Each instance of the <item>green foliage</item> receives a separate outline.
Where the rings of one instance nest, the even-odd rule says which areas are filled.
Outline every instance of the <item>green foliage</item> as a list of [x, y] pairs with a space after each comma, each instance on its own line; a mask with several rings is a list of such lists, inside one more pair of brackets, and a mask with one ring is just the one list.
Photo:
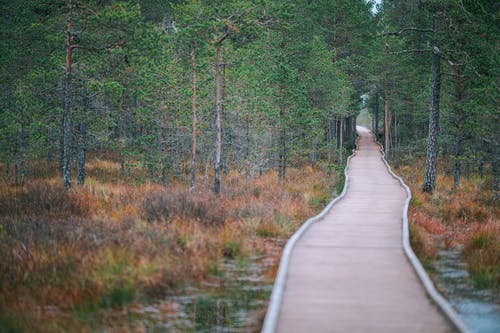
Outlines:
[[[380, 36], [373, 41], [370, 61], [373, 65], [370, 73], [372, 84], [370, 96], [372, 113], [376, 102], [382, 104], [382, 100], [375, 101], [376, 94], [382, 96], [387, 87], [389, 110], [392, 114], [392, 153], [390, 157], [396, 162], [409, 156], [421, 156], [425, 148], [428, 126], [431, 49], [429, 45], [435, 42], [439, 45], [441, 60], [440, 130], [439, 134], [440, 152], [450, 164], [448, 169], [460, 177], [465, 164], [488, 165], [494, 174], [495, 149], [498, 145], [498, 88], [490, 89], [498, 86], [498, 71], [500, 60], [497, 41], [500, 32], [497, 22], [496, 10], [492, 3], [465, 2], [428, 0], [424, 1], [407, 1], [384, 1], [379, 14], [380, 21], [379, 26]], [[435, 17], [439, 28], [436, 33], [432, 33]], [[379, 116], [383, 121], [383, 103], [379, 111]], [[404, 31], [395, 35], [386, 33]]]
[[0, 330], [1, 332], [12, 333], [21, 333], [25, 331], [24, 326], [20, 323], [19, 319], [9, 315], [5, 314], [0, 314]]
[[476, 288], [500, 288], [500, 261], [499, 257], [500, 249], [500, 238], [493, 232], [484, 231], [474, 234], [466, 245], [464, 249], [465, 258], [468, 262], [472, 280]]
[[[20, 166], [25, 159], [57, 155], [62, 113], [61, 97], [64, 75], [66, 18], [72, 14], [73, 30], [73, 90], [70, 95], [73, 124], [87, 124], [87, 138], [81, 139], [75, 131], [73, 141], [84, 140], [86, 151], [114, 150], [120, 157], [122, 165], [134, 165], [146, 169], [151, 181], [164, 181], [166, 174], [177, 172], [188, 157], [189, 140], [185, 130], [191, 126], [191, 72], [190, 53], [193, 49], [196, 55], [198, 124], [198, 153], [201, 160], [209, 160], [212, 148], [214, 84], [213, 80], [214, 42], [225, 33], [229, 34], [223, 48], [224, 116], [223, 158], [227, 166], [254, 170], [273, 167], [278, 154], [278, 136], [285, 146], [287, 163], [300, 163], [309, 158], [311, 147], [322, 156], [333, 147], [324, 137], [325, 125], [335, 117], [346, 117], [356, 113], [357, 90], [362, 72], [356, 69], [360, 54], [365, 52], [364, 41], [369, 34], [365, 28], [372, 24], [368, 6], [360, 0], [353, 6], [344, 1], [332, 7], [326, 0], [311, 4], [305, 2], [232, 0], [217, 2], [197, 1], [98, 1], [82, 2], [75, 0], [70, 13], [69, 2], [2, 4], [2, 10], [9, 14], [2, 17], [2, 25], [7, 27], [1, 41], [4, 52], [0, 57], [2, 71], [0, 119], [4, 125], [0, 128], [0, 160]], [[332, 35], [333, 27], [343, 33], [336, 43]], [[332, 62], [333, 53], [338, 54], [338, 63]], [[335, 23], [329, 20], [330, 15], [337, 17]], [[360, 32], [359, 37], [349, 29]], [[305, 27], [311, 34], [303, 34]], [[21, 43], [14, 42], [21, 35]]]

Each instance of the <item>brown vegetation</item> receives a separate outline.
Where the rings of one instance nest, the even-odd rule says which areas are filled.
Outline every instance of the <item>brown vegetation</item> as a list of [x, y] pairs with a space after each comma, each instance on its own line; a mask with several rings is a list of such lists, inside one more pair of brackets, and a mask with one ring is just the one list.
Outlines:
[[453, 184], [453, 175], [446, 175], [441, 171], [438, 177], [436, 189], [431, 194], [421, 193], [419, 186], [423, 182], [418, 173], [414, 173], [414, 167], [404, 166], [395, 171], [403, 176], [407, 184], [411, 187], [413, 196], [409, 212], [410, 228], [412, 235], [412, 245], [417, 254], [428, 268], [430, 260], [435, 259], [438, 245], [444, 243], [446, 247], [461, 246], [463, 256], [468, 265], [473, 282], [477, 287], [500, 288], [500, 205], [491, 200], [491, 180], [486, 177], [479, 177], [475, 175], [462, 179], [459, 187], [455, 188]]
[[[213, 196], [208, 189], [201, 189], [201, 193], [189, 194], [186, 184], [173, 184], [167, 188], [154, 184], [131, 186], [115, 180], [117, 164], [103, 161], [92, 163], [86, 184], [67, 193], [56, 178], [32, 180], [23, 187], [0, 184], [0, 326], [15, 331], [51, 331], [84, 330], [95, 317], [85, 320], [78, 319], [81, 313], [109, 311], [177, 292], [180, 287], [200, 283], [216, 270], [221, 258], [235, 258], [266, 251], [266, 239], [270, 237], [287, 237], [307, 218], [315, 214], [327, 202], [335, 180], [316, 168], [290, 169], [288, 182], [279, 182], [275, 174], [270, 173], [254, 180], [247, 180], [237, 174], [229, 175], [220, 197]], [[102, 313], [96, 318], [104, 318]]]

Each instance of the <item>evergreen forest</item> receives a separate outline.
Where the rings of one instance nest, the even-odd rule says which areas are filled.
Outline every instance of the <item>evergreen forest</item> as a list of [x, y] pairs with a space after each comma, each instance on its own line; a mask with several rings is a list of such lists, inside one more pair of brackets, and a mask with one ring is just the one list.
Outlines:
[[98, 331], [103, 328], [153, 331], [155, 321], [136, 308], [171, 296], [189, 294], [189, 286], [200, 288], [217, 280], [216, 292], [194, 296], [183, 303], [193, 323], [171, 330], [203, 331], [233, 323], [229, 308], [238, 300], [249, 314], [243, 329], [258, 331], [266, 308], [251, 300], [267, 300], [270, 291], [264, 288], [233, 302], [216, 298], [223, 293], [237, 293], [220, 282], [230, 276], [224, 269], [231, 266], [240, 274], [258, 266], [265, 285], [273, 281], [283, 243], [307, 218], [314, 215], [342, 191], [345, 164], [356, 145], [356, 126], [368, 126], [381, 144], [387, 160], [415, 192], [410, 213], [413, 246], [427, 269], [436, 257], [435, 235], [449, 246], [461, 245], [476, 288], [500, 289], [499, 177], [500, 173], [500, 3], [495, 0], [239, 0], [0, 0], [0, 256], [0, 332]]

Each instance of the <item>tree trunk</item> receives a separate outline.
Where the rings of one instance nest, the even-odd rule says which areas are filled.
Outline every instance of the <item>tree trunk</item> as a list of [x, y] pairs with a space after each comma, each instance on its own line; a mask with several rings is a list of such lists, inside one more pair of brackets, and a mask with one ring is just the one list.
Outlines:
[[351, 147], [354, 148], [356, 144], [357, 129], [356, 128], [357, 125], [356, 118], [355, 116], [351, 116]]
[[161, 109], [162, 114], [161, 115], [161, 122], [159, 140], [160, 138], [160, 151], [161, 173], [161, 180], [162, 186], [167, 187], [168, 183], [168, 164], [169, 164], [167, 156], [167, 124], [166, 126], [167, 118], [167, 107], [163, 100], [162, 104]]
[[26, 158], [25, 139], [25, 134], [24, 125], [22, 125], [18, 135], [18, 149], [16, 161], [15, 165], [16, 169], [16, 175], [15, 184], [19, 186], [23, 186], [25, 178], [25, 162]]
[[316, 140], [317, 139], [313, 138], [311, 140], [311, 146], [310, 159], [311, 165], [314, 165], [316, 161], [316, 144], [317, 146]]
[[223, 42], [228, 36], [227, 32], [218, 40], [216, 48], [215, 81], [215, 127], [216, 133], [215, 144], [214, 179], [214, 193], [219, 194], [220, 192], [220, 187], [221, 179], [220, 181], [221, 158], [221, 114], [222, 110], [221, 85], [221, 63], [220, 65], [221, 47]]
[[379, 135], [378, 131], [379, 113], [379, 95], [377, 91], [375, 95], [374, 114], [374, 134], [377, 141], [378, 139], [378, 135]]
[[454, 183], [454, 187], [458, 187], [460, 182], [462, 167], [461, 155], [462, 151], [461, 142], [461, 132], [462, 112], [460, 104], [462, 100], [463, 90], [463, 79], [460, 75], [460, 70], [456, 68], [455, 74], [457, 75], [456, 84], [456, 97], [455, 95], [456, 103], [454, 113], [454, 124], [455, 128], [454, 137], [454, 164], [453, 173]]
[[120, 94], [118, 110], [119, 112], [118, 118], [119, 116], [118, 123], [118, 142], [119, 156], [120, 172], [120, 176], [124, 178], [125, 172], [124, 149], [125, 144], [124, 141], [125, 141], [124, 136], [124, 94], [123, 89]]
[[251, 173], [250, 152], [251, 141], [250, 134], [250, 117], [251, 116], [247, 115], [245, 121], [246, 142], [245, 155], [245, 162], [246, 178], [249, 179], [251, 178]]
[[352, 128], [351, 117], [347, 117], [345, 120], [345, 133], [346, 137], [345, 139], [347, 147], [348, 147], [351, 145], [352, 137]]
[[343, 165], [343, 141], [344, 123], [344, 117], [341, 117], [340, 119], [339, 138], [339, 164], [342, 165]]
[[494, 202], [498, 202], [499, 196], [499, 186], [500, 164], [500, 145], [498, 141], [494, 142], [493, 150], [492, 163], [492, 171], [494, 179], [493, 184], [493, 198]]
[[333, 130], [333, 119], [329, 119], [328, 123], [327, 138], [327, 150], [328, 170], [328, 175], [332, 174], [331, 173], [332, 166], [333, 162], [332, 160], [332, 156]]
[[47, 131], [47, 136], [46, 140], [47, 150], [46, 156], [48, 165], [51, 165], [53, 160], [54, 139], [52, 133], [53, 129], [52, 126], [50, 126]]
[[384, 84], [384, 139], [384, 152], [386, 160], [390, 159], [389, 155], [390, 151], [390, 143], [391, 137], [390, 139], [391, 127], [391, 116], [389, 108], [389, 97], [388, 84], [388, 80], [386, 77]]
[[394, 122], [393, 129], [393, 138], [394, 136], [392, 153], [393, 159], [392, 157], [395, 166], [399, 168], [399, 154], [400, 150], [399, 145], [398, 126], [398, 120], [397, 115], [398, 114], [394, 113], [394, 119], [393, 124]]
[[[439, 46], [436, 41], [433, 46], [432, 63], [432, 73], [431, 92], [428, 139], [424, 181], [422, 188], [423, 192], [431, 192], [435, 189], [437, 154], [438, 152], [438, 133], [439, 113], [440, 91], [440, 74], [440, 55]], [[437, 34], [438, 23], [436, 14], [435, 23], [435, 34]]]
[[86, 162], [86, 144], [87, 128], [87, 124], [83, 121], [79, 124], [78, 135], [77, 158], [77, 179], [78, 185], [83, 185], [85, 180], [86, 172], [85, 166]]
[[73, 8], [72, 1], [69, 0], [69, 13], [67, 22], [66, 43], [66, 67], [64, 91], [62, 133], [62, 165], [63, 181], [64, 185], [67, 189], [71, 189], [72, 185], [71, 180], [71, 141], [72, 137], [71, 128], [71, 116], [72, 72], [72, 51], [73, 47], [72, 42], [72, 18]]
[[279, 179], [284, 180], [286, 176], [286, 140], [285, 115], [285, 111], [284, 106], [280, 106], [280, 124], [279, 147], [278, 170], [278, 175]]
[[197, 107], [197, 92], [196, 65], [195, 48], [195, 44], [193, 41], [191, 52], [191, 72], [192, 94], [191, 98], [192, 116], [192, 135], [191, 154], [190, 177], [190, 193], [193, 193], [195, 190], [195, 184], [196, 162], [196, 143], [197, 135], [196, 137], [197, 121], [197, 113], [196, 115]]

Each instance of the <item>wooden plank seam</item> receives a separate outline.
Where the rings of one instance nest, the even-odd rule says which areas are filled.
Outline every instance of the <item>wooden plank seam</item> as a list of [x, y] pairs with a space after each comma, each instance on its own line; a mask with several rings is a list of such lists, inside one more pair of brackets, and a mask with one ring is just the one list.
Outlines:
[[282, 254], [276, 278], [273, 287], [268, 307], [261, 332], [264, 333], [275, 333], [280, 312], [285, 286], [285, 282], [288, 270], [290, 256], [296, 243], [304, 233], [312, 224], [322, 220], [335, 204], [345, 197], [349, 181], [348, 171], [351, 158], [355, 156], [358, 149], [359, 136], [356, 142], [356, 149], [353, 149], [352, 154], [348, 157], [344, 171], [344, 185], [342, 193], [331, 201], [323, 210], [321, 213], [307, 220], [291, 237], [286, 244]]
[[411, 191], [402, 178], [395, 174], [392, 170], [385, 157], [384, 149], [378, 140], [374, 140], [380, 147], [382, 161], [383, 161], [392, 177], [399, 181], [400, 185], [406, 190], [407, 196], [402, 214], [403, 228], [402, 238], [403, 248], [406, 256], [425, 289], [427, 294], [430, 298], [437, 306], [453, 326], [461, 333], [470, 333], [469, 329], [458, 315], [449, 302], [438, 292], [429, 276], [411, 247], [409, 234], [408, 213], [409, 204], [412, 197]]

